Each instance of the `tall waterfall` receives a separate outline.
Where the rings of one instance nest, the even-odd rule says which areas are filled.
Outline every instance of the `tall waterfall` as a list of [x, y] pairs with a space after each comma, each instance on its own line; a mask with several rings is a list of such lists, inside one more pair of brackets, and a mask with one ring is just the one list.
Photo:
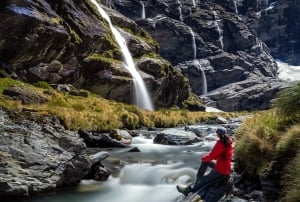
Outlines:
[[196, 58], [196, 54], [197, 54], [196, 50], [196, 46], [195, 37], [193, 32], [191, 28], [192, 27], [189, 27], [192, 38], [192, 42], [193, 54], [193, 60], [197, 59]]
[[118, 44], [120, 48], [123, 55], [123, 60], [125, 68], [129, 71], [133, 78], [134, 87], [135, 91], [135, 99], [136, 105], [144, 109], [153, 111], [154, 109], [151, 100], [141, 76], [140, 75], [136, 69], [133, 59], [129, 51], [125, 40], [120, 33], [112, 24], [110, 18], [107, 14], [100, 6], [97, 2], [96, 0], [91, 0], [92, 3], [96, 6], [98, 11], [103, 18], [107, 21], [114, 36], [114, 37]]
[[234, 3], [235, 11], [236, 14], [240, 14], [238, 12], [237, 4], [237, 0], [234, 0], [233, 3]]
[[179, 17], [180, 21], [183, 21], [182, 11], [181, 6], [178, 7], [179, 11]]
[[195, 0], [192, 0], [193, 7], [195, 8], [196, 6]]
[[145, 10], [145, 8], [144, 4], [141, 0], [140, 3], [142, 7], [142, 11], [141, 14], [142, 12], [141, 17], [143, 19], [147, 18], [146, 17]]
[[198, 66], [202, 74], [202, 78], [203, 90], [202, 94], [205, 95], [207, 95], [207, 82], [205, 73], [200, 63], [198, 63]]
[[223, 36], [223, 31], [220, 27], [218, 22], [220, 21], [218, 18], [217, 14], [214, 10], [213, 13], [215, 20], [215, 24], [217, 28], [219, 35], [219, 41], [221, 45], [221, 49], [223, 50], [224, 49]]
[[201, 65], [196, 59], [197, 54], [195, 37], [193, 32], [191, 28], [189, 27], [192, 38], [193, 55], [193, 62], [196, 67], [197, 65], [198, 70], [202, 71], [201, 72], [202, 78], [202, 85], [203, 89], [202, 94], [205, 95], [207, 94], [207, 82], [205, 73]]

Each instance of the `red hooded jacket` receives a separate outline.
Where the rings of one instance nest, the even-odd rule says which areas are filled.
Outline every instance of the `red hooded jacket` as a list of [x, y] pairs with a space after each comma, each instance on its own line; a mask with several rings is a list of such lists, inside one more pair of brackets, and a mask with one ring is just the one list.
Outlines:
[[233, 151], [232, 140], [231, 138], [230, 143], [227, 147], [219, 140], [216, 143], [211, 152], [203, 156], [202, 159], [203, 162], [208, 162], [212, 160], [216, 160], [216, 163], [215, 170], [221, 174], [225, 175], [229, 175], [231, 172], [231, 163]]

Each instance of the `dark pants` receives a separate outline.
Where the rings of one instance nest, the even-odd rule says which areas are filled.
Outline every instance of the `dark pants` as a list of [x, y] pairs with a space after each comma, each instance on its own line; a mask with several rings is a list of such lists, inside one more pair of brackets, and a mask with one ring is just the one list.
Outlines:
[[[185, 194], [187, 194], [191, 192], [198, 192], [200, 188], [204, 186], [205, 185], [212, 183], [225, 176], [219, 173], [214, 169], [215, 165], [215, 164], [211, 162], [207, 163], [206, 162], [202, 162], [200, 167], [198, 170], [196, 182], [195, 181], [194, 185], [188, 187]], [[210, 172], [206, 175], [204, 175], [208, 167], [210, 167], [212, 168]]]

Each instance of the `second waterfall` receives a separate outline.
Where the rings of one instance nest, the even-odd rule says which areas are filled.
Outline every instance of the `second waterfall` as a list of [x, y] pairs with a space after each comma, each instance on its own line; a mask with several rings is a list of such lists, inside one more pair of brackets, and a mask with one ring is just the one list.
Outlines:
[[118, 44], [121, 50], [123, 56], [123, 60], [125, 68], [129, 71], [133, 78], [135, 93], [135, 104], [140, 107], [147, 110], [153, 111], [154, 109], [153, 105], [146, 87], [142, 78], [136, 69], [133, 59], [129, 51], [125, 40], [120, 33], [112, 24], [110, 18], [97, 2], [96, 0], [91, 0], [92, 3], [96, 6], [98, 11], [103, 18], [107, 21], [114, 36], [114, 37]]

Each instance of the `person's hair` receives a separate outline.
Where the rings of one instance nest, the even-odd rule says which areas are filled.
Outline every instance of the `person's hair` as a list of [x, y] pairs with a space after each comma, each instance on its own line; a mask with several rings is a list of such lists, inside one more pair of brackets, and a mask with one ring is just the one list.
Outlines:
[[225, 134], [223, 135], [219, 135], [220, 139], [220, 140], [226, 147], [231, 143], [231, 139], [229, 135]]

